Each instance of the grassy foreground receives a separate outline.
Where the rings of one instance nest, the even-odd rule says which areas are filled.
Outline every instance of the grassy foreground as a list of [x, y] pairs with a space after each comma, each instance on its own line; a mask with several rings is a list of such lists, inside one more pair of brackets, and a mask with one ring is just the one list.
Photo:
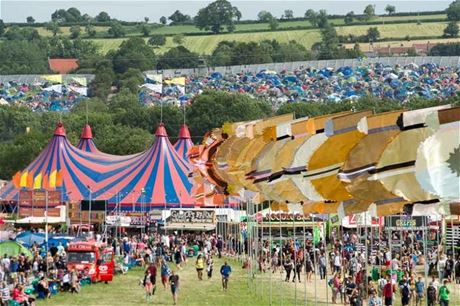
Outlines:
[[[185, 305], [190, 306], [197, 305], [268, 305], [269, 301], [267, 296], [263, 298], [257, 297], [248, 290], [247, 281], [247, 274], [238, 262], [234, 261], [230, 262], [233, 272], [229, 284], [229, 288], [227, 292], [222, 292], [219, 270], [224, 261], [216, 259], [215, 262], [213, 279], [209, 280], [198, 281], [194, 265], [194, 261], [189, 261], [186, 267], [176, 272], [180, 278], [180, 287], [178, 305]], [[140, 268], [136, 268], [123, 275], [117, 275], [112, 283], [107, 284], [101, 283], [84, 286], [79, 294], [61, 293], [46, 301], [39, 300], [37, 304], [39, 306], [46, 305], [50, 306], [79, 305], [93, 306], [100, 305], [121, 305], [125, 306], [136, 305], [172, 305], [173, 303], [169, 288], [164, 290], [158, 275], [157, 278], [157, 290], [152, 301], [146, 303], [143, 288], [138, 284], [143, 272]]]
[[[253, 306], [278, 305], [331, 305], [331, 292], [325, 280], [320, 280], [318, 275], [318, 280], [306, 281], [304, 272], [301, 276], [301, 283], [284, 282], [285, 274], [280, 271], [261, 273], [254, 270], [254, 278], [248, 282], [248, 272], [242, 269], [241, 264], [235, 260], [229, 261], [233, 271], [230, 279], [228, 292], [222, 292], [219, 270], [224, 260], [215, 259], [214, 274], [211, 280], [198, 281], [194, 265], [194, 258], [182, 270], [176, 271], [180, 278], [180, 285], [178, 305], [196, 306], [201, 305], [244, 306], [249, 305]], [[79, 294], [61, 293], [47, 301], [39, 300], [37, 304], [41, 306], [45, 305], [50, 306], [85, 305], [90, 306], [103, 305], [121, 305], [125, 306], [138, 305], [173, 305], [169, 288], [163, 289], [159, 276], [157, 276], [157, 290], [151, 302], [146, 302], [143, 289], [139, 284], [139, 280], [142, 278], [143, 270], [137, 267], [124, 275], [117, 275], [112, 283], [106, 284], [101, 283], [84, 286]], [[452, 305], [460, 305], [460, 285], [449, 284]], [[394, 306], [401, 306], [400, 294], [397, 294], [394, 302]]]
[[[211, 54], [219, 42], [226, 40], [229, 41], [239, 41], [243, 42], [269, 40], [275, 39], [280, 42], [288, 42], [293, 40], [303, 45], [309, 50], [314, 43], [321, 41], [320, 31], [316, 29], [308, 30], [292, 30], [265, 32], [241, 33], [195, 36], [185, 36], [183, 45], [190, 50], [202, 54]], [[409, 36], [413, 39], [430, 36], [435, 37], [441, 37], [446, 26], [446, 22], [434, 22], [432, 23], [423, 23], [419, 25], [415, 23], [376, 25], [382, 38], [387, 38], [404, 39]], [[365, 35], [370, 26], [368, 25], [357, 25], [355, 26], [336, 26], [337, 33], [340, 35]], [[121, 43], [128, 38], [106, 39], [93, 39], [96, 43], [100, 45], [101, 49], [104, 54], [113, 49], [118, 48]], [[166, 44], [160, 48], [155, 49], [155, 52], [160, 54], [177, 45], [172, 42], [172, 37], [167, 37]]]

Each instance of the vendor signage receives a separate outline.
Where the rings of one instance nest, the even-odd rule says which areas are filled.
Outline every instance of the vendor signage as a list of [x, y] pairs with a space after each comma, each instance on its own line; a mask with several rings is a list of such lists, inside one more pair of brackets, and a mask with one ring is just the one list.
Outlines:
[[203, 224], [205, 223], [212, 224], [216, 224], [216, 216], [214, 210], [207, 210], [203, 209], [197, 210], [173, 209], [171, 209], [170, 213], [169, 223], [199, 223]]
[[428, 218], [425, 216], [388, 216], [386, 222], [387, 226], [384, 228], [391, 230], [419, 230], [424, 228], [422, 227], [428, 226]]
[[[60, 205], [61, 199], [61, 191], [48, 191], [48, 192], [41, 190], [35, 190], [31, 191], [19, 191], [19, 205], [23, 207], [41, 207], [45, 208], [47, 204], [49, 207], [56, 206]], [[48, 203], [46, 203], [46, 194], [48, 194]]]
[[309, 215], [302, 214], [298, 213], [267, 213], [264, 218], [264, 222], [273, 221], [289, 221], [294, 222], [311, 221], [311, 219]]
[[146, 225], [147, 221], [147, 217], [145, 213], [139, 212], [128, 212], [124, 213], [121, 213], [107, 216], [106, 220], [109, 225], [125, 227], [142, 227]]

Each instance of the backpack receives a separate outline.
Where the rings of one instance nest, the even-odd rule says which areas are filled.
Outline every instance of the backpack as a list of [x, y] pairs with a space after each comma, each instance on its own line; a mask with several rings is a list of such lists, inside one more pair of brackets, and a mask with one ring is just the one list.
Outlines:
[[328, 285], [330, 287], [332, 287], [334, 282], [334, 280], [332, 277], [330, 280], [329, 278]]
[[410, 295], [410, 290], [407, 284], [403, 286], [402, 289], [402, 296], [407, 297]]
[[427, 297], [431, 300], [435, 300], [436, 298], [436, 290], [434, 286], [430, 285], [427, 290]]

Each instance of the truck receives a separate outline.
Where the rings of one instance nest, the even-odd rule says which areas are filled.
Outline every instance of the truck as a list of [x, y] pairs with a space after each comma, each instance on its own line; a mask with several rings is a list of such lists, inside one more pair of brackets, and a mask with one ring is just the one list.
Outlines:
[[68, 245], [67, 252], [67, 268], [71, 271], [74, 269], [82, 276], [90, 278], [92, 282], [107, 282], [112, 281], [115, 267], [114, 258], [114, 253], [112, 247], [106, 245], [108, 244], [92, 241], [79, 241], [77, 242], [73, 242]]

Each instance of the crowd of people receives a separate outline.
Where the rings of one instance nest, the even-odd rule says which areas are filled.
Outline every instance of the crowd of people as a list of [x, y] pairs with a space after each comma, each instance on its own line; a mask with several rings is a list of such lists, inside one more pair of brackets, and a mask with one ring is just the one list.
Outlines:
[[81, 87], [78, 83], [73, 83], [65, 85], [57, 84], [53, 84], [47, 81], [39, 81], [31, 84], [19, 82], [9, 81], [7, 82], [0, 82], [0, 105], [16, 105], [26, 107], [36, 112], [51, 111], [68, 111], [87, 96], [86, 87]]
[[[260, 239], [253, 241], [251, 251], [261, 273], [275, 273], [280, 272], [285, 282], [313, 282], [312, 275], [319, 274], [319, 282], [326, 282], [331, 294], [331, 303], [355, 306], [393, 306], [398, 298], [402, 306], [434, 305], [449, 306], [450, 293], [452, 284], [460, 284], [460, 256], [456, 257], [449, 249], [450, 254], [436, 243], [429, 247], [423, 244], [432, 239], [439, 239], [435, 233], [428, 239], [423, 237], [422, 231], [393, 232], [391, 239], [393, 246], [389, 243], [390, 239], [385, 231], [374, 236], [361, 234], [349, 229], [340, 235], [334, 233], [326, 245], [325, 239], [313, 244], [311, 237], [305, 240], [301, 237], [279, 241], [274, 235], [271, 241], [267, 239]], [[363, 247], [367, 243], [369, 247]]]
[[367, 96], [397, 100], [403, 102], [414, 97], [429, 99], [445, 99], [456, 95], [459, 88], [459, 67], [440, 66], [430, 63], [422, 65], [411, 64], [403, 66], [397, 65], [386, 65], [378, 63], [363, 65], [355, 68], [346, 66], [335, 69], [331, 68], [316, 69], [311, 67], [300, 67], [294, 71], [282, 71], [278, 73], [274, 71], [263, 70], [258, 73], [252, 73], [222, 74], [217, 71], [206, 76], [187, 76], [185, 90], [179, 90], [177, 86], [163, 87], [162, 93], [149, 92], [148, 90], [142, 90], [139, 96], [142, 103], [149, 104], [164, 102], [178, 105], [189, 102], [193, 97], [208, 89], [213, 89], [222, 91], [246, 93], [254, 97], [268, 100], [276, 107], [284, 103], [299, 102], [317, 102], [330, 101], [335, 102]]

